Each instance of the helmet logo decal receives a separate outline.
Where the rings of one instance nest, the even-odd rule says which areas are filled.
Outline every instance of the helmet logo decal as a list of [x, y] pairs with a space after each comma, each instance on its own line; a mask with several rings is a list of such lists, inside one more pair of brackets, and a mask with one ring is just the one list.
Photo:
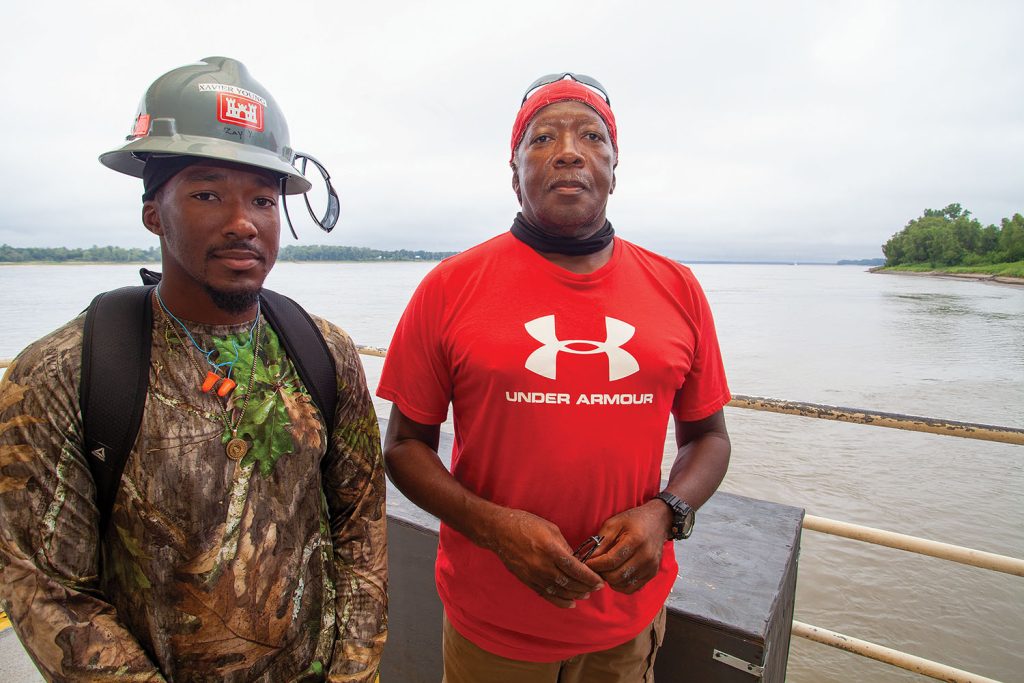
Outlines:
[[256, 101], [243, 96], [220, 92], [218, 98], [217, 119], [221, 122], [261, 131], [263, 130], [263, 105]]
[[264, 109], [267, 104], [267, 100], [253, 92], [227, 84], [211, 83], [200, 83], [197, 88], [202, 92], [217, 92], [217, 118], [220, 122], [251, 129], [262, 132], [264, 125]]

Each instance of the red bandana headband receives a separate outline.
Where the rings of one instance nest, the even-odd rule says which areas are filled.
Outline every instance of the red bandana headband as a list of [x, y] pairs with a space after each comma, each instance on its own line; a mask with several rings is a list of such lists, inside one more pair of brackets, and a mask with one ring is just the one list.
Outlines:
[[516, 148], [522, 139], [531, 120], [541, 108], [557, 102], [570, 100], [582, 102], [596, 111], [604, 121], [608, 129], [613, 147], [618, 154], [616, 122], [610, 107], [603, 97], [589, 88], [575, 81], [566, 79], [543, 86], [534, 92], [522, 106], [516, 118], [512, 131], [510, 164], [514, 160]]

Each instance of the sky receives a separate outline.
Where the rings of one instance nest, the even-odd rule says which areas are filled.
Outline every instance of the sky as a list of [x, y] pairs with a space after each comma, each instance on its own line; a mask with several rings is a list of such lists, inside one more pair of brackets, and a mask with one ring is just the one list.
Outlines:
[[301, 244], [352, 245], [383, 249], [462, 250], [507, 229], [518, 208], [508, 166], [510, 130], [525, 87], [541, 74], [569, 70], [594, 76], [608, 88], [619, 129], [619, 167], [607, 214], [619, 236], [681, 260], [820, 260], [882, 257], [880, 245], [925, 209], [959, 202], [985, 225], [1024, 210], [1024, 3], [987, 1], [627, 2], [314, 2], [170, 3], [113, 2], [96, 3], [5, 2], [0, 12], [0, 83], [3, 87], [0, 130], [5, 130], [0, 242], [16, 246], [156, 246], [140, 219], [141, 181], [106, 169], [96, 157], [122, 145], [147, 86], [164, 72], [214, 54], [238, 58], [277, 101], [287, 117], [293, 146], [325, 162], [342, 200], [341, 222], [330, 236], [307, 224], [299, 226]]

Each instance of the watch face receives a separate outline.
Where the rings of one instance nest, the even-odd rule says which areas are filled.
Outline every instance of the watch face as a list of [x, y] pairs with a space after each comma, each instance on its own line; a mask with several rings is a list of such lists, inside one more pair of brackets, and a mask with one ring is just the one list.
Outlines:
[[664, 502], [671, 508], [672, 514], [672, 526], [671, 531], [673, 540], [680, 540], [688, 538], [692, 532], [695, 519], [695, 511], [686, 503], [674, 495], [664, 491], [655, 496]]
[[688, 538], [691, 534], [694, 526], [695, 518], [695, 513], [692, 508], [687, 508], [687, 512], [682, 516], [681, 532], [680, 536], [684, 539]]

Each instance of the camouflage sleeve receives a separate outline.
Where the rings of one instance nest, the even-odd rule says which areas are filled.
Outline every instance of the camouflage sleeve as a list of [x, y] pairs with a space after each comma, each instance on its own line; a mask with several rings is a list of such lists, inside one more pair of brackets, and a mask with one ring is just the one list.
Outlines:
[[385, 481], [378, 423], [360, 359], [350, 338], [335, 326], [319, 321], [321, 329], [334, 355], [338, 373], [339, 397], [334, 430], [324, 465], [324, 489], [329, 510], [337, 586], [336, 602], [338, 635], [328, 681], [370, 683], [375, 679], [387, 633], [387, 573]]
[[78, 396], [82, 322], [79, 318], [27, 348], [14, 362], [0, 383], [0, 605], [9, 615], [21, 641], [47, 681], [161, 681], [165, 680], [134, 638], [119, 621], [115, 611], [97, 587], [98, 535], [94, 484], [81, 449], [81, 424]]

